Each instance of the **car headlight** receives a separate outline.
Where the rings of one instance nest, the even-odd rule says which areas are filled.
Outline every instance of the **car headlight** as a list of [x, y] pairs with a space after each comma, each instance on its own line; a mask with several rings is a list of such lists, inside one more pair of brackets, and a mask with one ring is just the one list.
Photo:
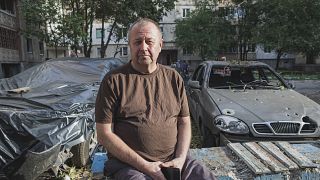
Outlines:
[[249, 129], [247, 125], [242, 121], [236, 118], [231, 116], [222, 115], [215, 117], [214, 123], [218, 129], [219, 128], [221, 131], [234, 134], [247, 134], [249, 133]]

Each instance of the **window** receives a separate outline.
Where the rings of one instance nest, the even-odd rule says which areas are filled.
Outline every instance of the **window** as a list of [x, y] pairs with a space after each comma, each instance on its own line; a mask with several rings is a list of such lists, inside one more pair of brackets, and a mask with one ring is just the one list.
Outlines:
[[198, 81], [200, 79], [199, 76], [201, 76], [203, 72], [204, 68], [205, 70], [204, 65], [200, 65], [195, 71], [192, 77], [193, 82], [194, 81]]
[[122, 39], [127, 38], [127, 28], [121, 28], [119, 34], [119, 38]]
[[161, 33], [163, 33], [163, 27], [161, 25], [160, 28]]
[[164, 33], [163, 30], [164, 32], [163, 26], [160, 26], [160, 30], [162, 34], [162, 39], [164, 37]]
[[182, 17], [185, 18], [189, 17], [190, 16], [190, 12], [191, 12], [189, 8], [184, 8], [182, 9], [183, 11]]
[[98, 39], [102, 38], [102, 28], [96, 28], [96, 39]]
[[191, 48], [183, 48], [183, 55], [192, 55], [192, 53], [193, 53]]
[[17, 32], [4, 28], [0, 27], [0, 47], [8, 49], [18, 49], [17, 46], [17, 36], [18, 38]]
[[270, 46], [264, 46], [264, 52], [269, 53], [271, 53], [271, 49], [272, 50]]
[[203, 66], [200, 71], [198, 76], [197, 77], [197, 81], [199, 81], [199, 85], [202, 85], [204, 81], [204, 78], [205, 66]]
[[27, 38], [27, 53], [33, 53], [33, 46], [32, 39], [31, 38]]
[[127, 47], [124, 47], [120, 48], [120, 55], [123, 56], [127, 56], [128, 54], [128, 48]]
[[248, 47], [248, 52], [255, 52], [255, 49], [256, 45], [254, 44], [249, 44]]
[[41, 40], [39, 43], [39, 49], [40, 55], [44, 55], [44, 44]]
[[1, 10], [5, 11], [11, 14], [14, 14], [14, 1], [12, 0], [0, 0], [0, 6]]
[[227, 52], [232, 53], [237, 53], [238, 51], [238, 47], [236, 46], [230, 46], [227, 51]]

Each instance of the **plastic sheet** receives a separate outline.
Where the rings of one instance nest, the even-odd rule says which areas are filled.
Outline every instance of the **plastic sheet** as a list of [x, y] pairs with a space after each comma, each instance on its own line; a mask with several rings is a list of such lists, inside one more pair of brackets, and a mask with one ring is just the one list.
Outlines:
[[95, 99], [100, 83], [100, 78], [110, 70], [125, 63], [119, 59], [112, 58], [102, 59], [92, 59], [71, 58], [67, 59], [50, 60], [30, 68], [25, 71], [10, 78], [0, 80], [0, 171], [15, 171], [17, 164], [21, 165], [21, 163], [14, 163], [31, 149], [33, 153], [42, 153], [53, 147], [59, 145], [61, 150], [71, 147], [88, 139], [90, 134], [94, 131], [94, 107]]

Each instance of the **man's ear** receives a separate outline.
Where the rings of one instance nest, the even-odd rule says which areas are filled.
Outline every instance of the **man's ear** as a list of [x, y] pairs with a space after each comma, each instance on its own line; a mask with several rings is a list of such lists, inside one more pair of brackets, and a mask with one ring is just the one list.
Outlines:
[[160, 51], [161, 51], [163, 44], [163, 39], [161, 39], [160, 42]]

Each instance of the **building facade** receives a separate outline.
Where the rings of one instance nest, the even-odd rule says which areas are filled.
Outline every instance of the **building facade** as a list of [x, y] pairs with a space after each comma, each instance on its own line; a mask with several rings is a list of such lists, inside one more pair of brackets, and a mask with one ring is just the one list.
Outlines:
[[[175, 4], [175, 8], [167, 13], [167, 15], [162, 17], [159, 23], [160, 28], [163, 36], [164, 44], [163, 48], [159, 56], [158, 61], [160, 64], [170, 65], [180, 60], [187, 62], [190, 66], [191, 72], [202, 60], [196, 53], [191, 50], [181, 48], [176, 45], [176, 38], [175, 29], [177, 20], [189, 17], [190, 13], [196, 8], [195, 4], [196, 0], [178, 0]], [[123, 29], [120, 40], [114, 35], [111, 36], [111, 40], [106, 50], [105, 57], [117, 57], [125, 60], [129, 60], [130, 54], [127, 37], [127, 29]], [[248, 53], [246, 54], [247, 60], [256, 60], [264, 62], [275, 68], [277, 55], [275, 51], [264, 47], [262, 46], [264, 45], [248, 44], [246, 48]], [[102, 31], [101, 22], [95, 20], [93, 27], [91, 57], [100, 57]], [[299, 55], [285, 53], [281, 57], [280, 66], [281, 68], [292, 69], [297, 64], [305, 64], [305, 57]], [[239, 59], [238, 47], [231, 47], [227, 50], [219, 53], [217, 59], [225, 59], [230, 60]], [[72, 56], [72, 51], [69, 49], [61, 49], [58, 57], [68, 56]], [[109, 35], [108, 29], [111, 28], [112, 23], [105, 23], [104, 42], [106, 42]], [[226, 0], [225, 1], [221, 1], [217, 8], [224, 8], [230, 1]], [[53, 49], [48, 49], [47, 53], [49, 58], [53, 58]], [[80, 52], [78, 52], [79, 57], [84, 55]], [[320, 64], [320, 58], [315, 61]]]
[[10, 77], [31, 66], [44, 60], [45, 46], [44, 42], [39, 42], [36, 38], [32, 37], [27, 37], [23, 36], [23, 31], [25, 24], [22, 17], [19, 9], [20, 5], [20, 0], [1, 0], [0, 3], [0, 63], [1, 67], [0, 70], [0, 78], [5, 78]]
[[[191, 72], [202, 60], [199, 56], [190, 50], [184, 49], [177, 46], [175, 41], [176, 37], [175, 30], [177, 21], [184, 18], [188, 18], [191, 12], [196, 8], [195, 4], [196, 0], [180, 0], [175, 3], [175, 8], [167, 13], [167, 15], [162, 17], [162, 18], [159, 22], [159, 24], [162, 34], [164, 42], [164, 45], [158, 59], [159, 63], [167, 65], [171, 65], [179, 60], [183, 60], [189, 64], [191, 68]], [[249, 44], [247, 48], [248, 51], [247, 56], [247, 60], [260, 60], [268, 63], [273, 66], [275, 64], [276, 54], [274, 51], [266, 50], [261, 46], [253, 44]], [[128, 48], [126, 36], [118, 42], [115, 41], [117, 37], [113, 36], [106, 52], [106, 57], [113, 57], [113, 56], [127, 60], [130, 56], [129, 48]], [[93, 46], [91, 56], [94, 57], [100, 57], [101, 28], [101, 23], [95, 22], [93, 30]], [[227, 60], [234, 59], [239, 59], [239, 54], [237, 48], [231, 48], [226, 52], [218, 54], [218, 59], [224, 56]], [[292, 58], [294, 61], [294, 56], [285, 54], [282, 58], [287, 60], [282, 63], [287, 66], [291, 66]], [[108, 31], [106, 31], [104, 36], [106, 41], [108, 35]], [[110, 28], [111, 24], [109, 23], [105, 26]], [[219, 6], [224, 7], [224, 1]], [[288, 64], [285, 62], [290, 62]], [[272, 62], [269, 60], [273, 60]]]

